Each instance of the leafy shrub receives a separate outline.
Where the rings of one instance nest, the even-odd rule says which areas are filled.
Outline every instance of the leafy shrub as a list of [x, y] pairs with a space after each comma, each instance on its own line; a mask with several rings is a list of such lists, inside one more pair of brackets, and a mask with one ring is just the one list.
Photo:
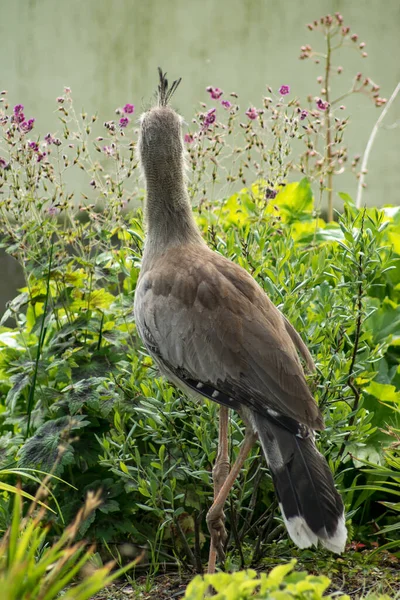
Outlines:
[[[351, 597], [337, 592], [330, 594], [325, 594], [331, 583], [329, 577], [318, 575], [311, 575], [306, 572], [293, 571], [297, 561], [293, 559], [290, 563], [278, 565], [268, 573], [258, 573], [253, 570], [240, 571], [232, 574], [222, 573], [195, 577], [186, 589], [184, 600], [202, 600], [209, 597], [218, 600], [300, 600], [314, 600], [338, 598], [340, 600], [347, 600]], [[362, 597], [371, 600], [389, 600], [389, 596], [368, 594]]]
[[43, 522], [44, 510], [36, 510], [37, 503], [33, 502], [27, 515], [23, 518], [21, 493], [16, 493], [12, 515], [12, 524], [0, 542], [0, 583], [4, 600], [54, 600], [59, 597], [59, 593], [73, 583], [77, 576], [83, 576], [81, 581], [66, 591], [63, 597], [67, 600], [89, 600], [95, 594], [124, 573], [137, 562], [131, 563], [126, 567], [110, 573], [114, 565], [112, 561], [97, 570], [91, 563], [94, 552], [94, 547], [87, 548], [85, 542], [74, 542], [80, 526], [99, 503], [99, 495], [89, 494], [83, 507], [78, 513], [73, 521], [64, 531], [60, 538], [50, 546], [47, 541], [49, 529]]
[[[87, 489], [105, 489], [105, 502], [86, 523], [82, 532], [110, 543], [131, 539], [140, 544], [149, 543], [152, 560], [177, 556], [200, 569], [205, 528], [204, 517], [212, 496], [210, 472], [216, 453], [217, 427], [217, 405], [186, 400], [171, 386], [157, 377], [149, 358], [142, 354], [132, 318], [133, 292], [138, 272], [142, 233], [140, 212], [132, 218], [128, 234], [137, 246], [132, 250], [126, 247], [128, 233], [119, 229], [119, 247], [101, 255], [101, 265], [95, 261], [89, 290], [85, 285], [84, 276], [72, 259], [61, 268], [51, 266], [51, 254], [19, 297], [8, 308], [18, 321], [16, 329], [2, 329], [1, 375], [4, 398], [2, 443], [5, 463], [17, 456], [18, 466], [51, 469], [59, 444], [65, 448], [56, 472], [79, 489], [74, 496], [59, 482], [55, 491], [66, 519], [70, 517]], [[384, 528], [379, 541], [398, 546], [394, 525], [398, 485], [397, 463], [393, 463], [399, 385], [396, 337], [399, 331], [398, 296], [399, 269], [389, 243], [399, 230], [399, 212], [380, 210], [358, 211], [348, 203], [338, 225], [315, 219], [312, 193], [307, 180], [285, 186], [272, 202], [266, 203], [257, 184], [222, 202], [203, 205], [197, 219], [211, 246], [245, 266], [303, 335], [317, 362], [317, 373], [309, 382], [324, 412], [327, 427], [318, 439], [343, 493], [355, 537], [369, 544], [371, 519]], [[242, 562], [261, 559], [264, 540], [287, 540], [275, 507], [271, 479], [255, 448], [234, 490], [228, 515], [231, 545], [240, 551]], [[232, 459], [236, 453], [243, 434], [238, 415], [231, 414]], [[36, 431], [25, 439], [33, 378], [35, 387], [30, 426]], [[255, 553], [249, 556], [248, 545], [252, 539]]]
[[[295, 560], [288, 564], [276, 566], [269, 574], [263, 573], [259, 574], [253, 570], [237, 572], [233, 574], [221, 573], [202, 577], [198, 576], [191, 582], [187, 588], [184, 600], [202, 600], [207, 597], [211, 597], [217, 600], [245, 600], [249, 599], [262, 600], [275, 599], [279, 600], [306, 599], [310, 600], [331, 599], [333, 596], [324, 594], [330, 583], [329, 578], [324, 576], [315, 576], [309, 575], [305, 572], [294, 572], [293, 569], [296, 562]], [[340, 600], [347, 600], [351, 597], [346, 595], [334, 595]], [[211, 585], [216, 593], [208, 594]]]

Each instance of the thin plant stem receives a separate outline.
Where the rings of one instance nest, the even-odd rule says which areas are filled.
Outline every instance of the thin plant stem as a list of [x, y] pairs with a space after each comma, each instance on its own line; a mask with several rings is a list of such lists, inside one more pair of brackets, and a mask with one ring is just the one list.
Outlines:
[[327, 49], [325, 71], [325, 88], [326, 92], [325, 97], [328, 104], [328, 108], [326, 116], [326, 151], [327, 169], [328, 167], [327, 175], [328, 179], [327, 183], [328, 191], [328, 221], [333, 221], [333, 194], [332, 183], [333, 175], [331, 165], [332, 158], [331, 139], [331, 130], [330, 107], [330, 82], [331, 60], [331, 35], [329, 31], [327, 33]]
[[[353, 413], [349, 420], [348, 426], [349, 430], [344, 438], [338, 453], [338, 458], [342, 457], [346, 447], [346, 445], [351, 436], [352, 428], [356, 420], [360, 399], [360, 392], [354, 384], [354, 370], [360, 343], [363, 315], [363, 296], [364, 292], [363, 287], [363, 277], [364, 273], [363, 264], [363, 255], [360, 250], [358, 261], [358, 281], [356, 303], [356, 323], [354, 344], [353, 348], [351, 361], [348, 373], [348, 385], [354, 395]], [[362, 215], [360, 234], [363, 234], [364, 230], [365, 208]]]
[[53, 241], [50, 248], [49, 265], [46, 286], [46, 293], [43, 310], [43, 315], [38, 342], [38, 345], [32, 382], [30, 387], [28, 401], [27, 413], [28, 417], [26, 433], [26, 438], [29, 437], [30, 432], [31, 416], [33, 406], [33, 402], [38, 370], [41, 351], [43, 344], [46, 330], [45, 325], [47, 308], [50, 292], [50, 283], [52, 263], [54, 244]]
[[358, 184], [356, 202], [356, 207], [359, 208], [361, 207], [363, 191], [365, 182], [365, 178], [369, 156], [371, 149], [380, 126], [387, 113], [394, 101], [396, 97], [400, 91], [400, 81], [397, 85], [385, 107], [381, 113], [373, 128], [370, 136], [367, 143], [362, 162], [360, 176]]

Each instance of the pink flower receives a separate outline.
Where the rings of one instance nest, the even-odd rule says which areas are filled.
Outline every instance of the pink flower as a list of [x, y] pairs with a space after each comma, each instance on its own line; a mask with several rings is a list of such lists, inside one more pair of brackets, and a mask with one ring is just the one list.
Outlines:
[[49, 132], [45, 137], [44, 135], [44, 139], [48, 145], [54, 144], [55, 140]]
[[135, 108], [136, 107], [132, 104], [127, 103], [123, 108], [123, 112], [127, 114], [132, 114], [134, 112]]
[[222, 96], [223, 92], [220, 88], [216, 87], [216, 88], [209, 86], [206, 89], [206, 91], [210, 93], [212, 99], [218, 99]]
[[25, 121], [25, 117], [23, 112], [24, 108], [23, 104], [19, 104], [15, 106], [14, 105], [13, 114], [14, 112], [13, 119], [14, 122], [19, 124]]
[[0, 157], [0, 166], [2, 169], [6, 169], [8, 165], [8, 164], [4, 158]]
[[129, 122], [130, 121], [128, 117], [122, 117], [119, 121], [119, 126], [122, 128], [128, 127], [127, 126]]
[[41, 162], [43, 159], [44, 158], [46, 157], [47, 153], [45, 152], [41, 153], [43, 152], [38, 152], [36, 155], [36, 160], [37, 162]]
[[231, 108], [232, 104], [230, 101], [226, 100], [222, 100], [221, 103], [222, 106], [227, 109]]
[[194, 139], [193, 135], [189, 133], [186, 133], [184, 137], [184, 141], [189, 144], [193, 143]]
[[276, 190], [269, 188], [267, 188], [265, 194], [265, 198], [266, 200], [273, 199], [275, 198], [278, 192]]
[[216, 108], [211, 108], [204, 116], [203, 129], [206, 130], [212, 124], [216, 121]]
[[27, 121], [24, 120], [21, 124], [20, 122], [20, 130], [24, 133], [26, 133], [32, 130], [35, 120], [36, 119], [32, 118]]
[[308, 115], [308, 111], [304, 109], [300, 111], [300, 120], [304, 120]]
[[103, 146], [103, 152], [108, 156], [113, 156], [114, 152], [114, 149], [110, 146]]
[[329, 103], [325, 101], [324, 101], [320, 98], [318, 98], [316, 102], [317, 108], [323, 111], [324, 111], [329, 107]]
[[258, 118], [258, 112], [256, 108], [252, 107], [250, 107], [246, 112], [245, 114], [252, 120], [254, 120]]
[[55, 216], [58, 212], [58, 210], [56, 206], [52, 205], [47, 209], [48, 214], [51, 216]]
[[284, 96], [289, 94], [290, 92], [290, 87], [287, 85], [282, 85], [279, 90], [280, 95]]
[[218, 88], [214, 88], [214, 89], [211, 93], [211, 97], [214, 99], [219, 99], [223, 93], [223, 91]]
[[28, 144], [28, 147], [34, 151], [39, 151], [39, 147], [38, 143], [34, 141], [30, 141]]
[[20, 126], [20, 130], [24, 133], [29, 132], [33, 127], [35, 119], [32, 118], [27, 121], [25, 120], [25, 116], [23, 112], [24, 108], [23, 104], [18, 104], [14, 106], [12, 120]]

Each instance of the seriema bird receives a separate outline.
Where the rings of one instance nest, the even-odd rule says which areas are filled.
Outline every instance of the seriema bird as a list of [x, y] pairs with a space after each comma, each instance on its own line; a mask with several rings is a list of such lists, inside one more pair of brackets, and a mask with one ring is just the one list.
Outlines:
[[[326, 461], [316, 449], [313, 432], [324, 428], [322, 415], [307, 385], [299, 355], [311, 371], [315, 367], [312, 358], [300, 336], [251, 276], [244, 269], [208, 248], [195, 222], [190, 204], [185, 173], [185, 153], [182, 137], [182, 119], [168, 104], [180, 81], [175, 81], [169, 89], [165, 74], [159, 69], [158, 103], [142, 115], [138, 148], [141, 165], [146, 182], [145, 220], [147, 229], [141, 269], [135, 296], [135, 316], [138, 331], [146, 348], [164, 375], [187, 393], [211, 399], [220, 404], [219, 449], [213, 472], [214, 501], [207, 515], [207, 522], [211, 537], [209, 572], [214, 572], [217, 553], [222, 559], [226, 537], [223, 508], [232, 486], [251, 448], [258, 438], [271, 473], [283, 518], [290, 537], [299, 548], [320, 544], [337, 554], [344, 550], [347, 535], [343, 504]], [[228, 412], [230, 408], [239, 412], [246, 426], [246, 433], [236, 462], [229, 471], [228, 442]]]

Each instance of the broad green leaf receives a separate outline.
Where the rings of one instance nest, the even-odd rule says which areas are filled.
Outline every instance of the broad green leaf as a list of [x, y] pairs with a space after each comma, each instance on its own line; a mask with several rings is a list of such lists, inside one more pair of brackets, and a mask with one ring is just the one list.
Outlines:
[[344, 202], [353, 206], [355, 205], [354, 201], [351, 196], [348, 193], [342, 192], [337, 193]]
[[307, 178], [303, 178], [299, 183], [289, 183], [279, 192], [273, 201], [273, 205], [278, 206], [282, 213], [283, 219], [288, 223], [293, 223], [297, 221], [303, 221], [311, 218], [313, 207], [313, 196], [310, 184]]
[[400, 306], [388, 298], [385, 298], [382, 303], [375, 299], [370, 299], [368, 303], [368, 308], [375, 306], [377, 309], [368, 318], [365, 323], [365, 327], [372, 332], [376, 343], [382, 342], [391, 336], [396, 337], [400, 337]]
[[387, 384], [382, 384], [375, 381], [371, 381], [369, 385], [364, 390], [365, 392], [374, 396], [383, 402], [389, 402], [400, 403], [400, 391], [396, 391], [395, 386]]
[[268, 576], [268, 581], [274, 585], [279, 586], [282, 582], [285, 576], [293, 570], [295, 565], [297, 561], [293, 560], [289, 563], [284, 565], [280, 565], [272, 569]]
[[18, 331], [5, 331], [1, 333], [0, 334], [0, 346], [4, 345], [5, 346], [17, 349], [18, 350], [23, 350], [23, 346], [15, 339], [18, 335]]

